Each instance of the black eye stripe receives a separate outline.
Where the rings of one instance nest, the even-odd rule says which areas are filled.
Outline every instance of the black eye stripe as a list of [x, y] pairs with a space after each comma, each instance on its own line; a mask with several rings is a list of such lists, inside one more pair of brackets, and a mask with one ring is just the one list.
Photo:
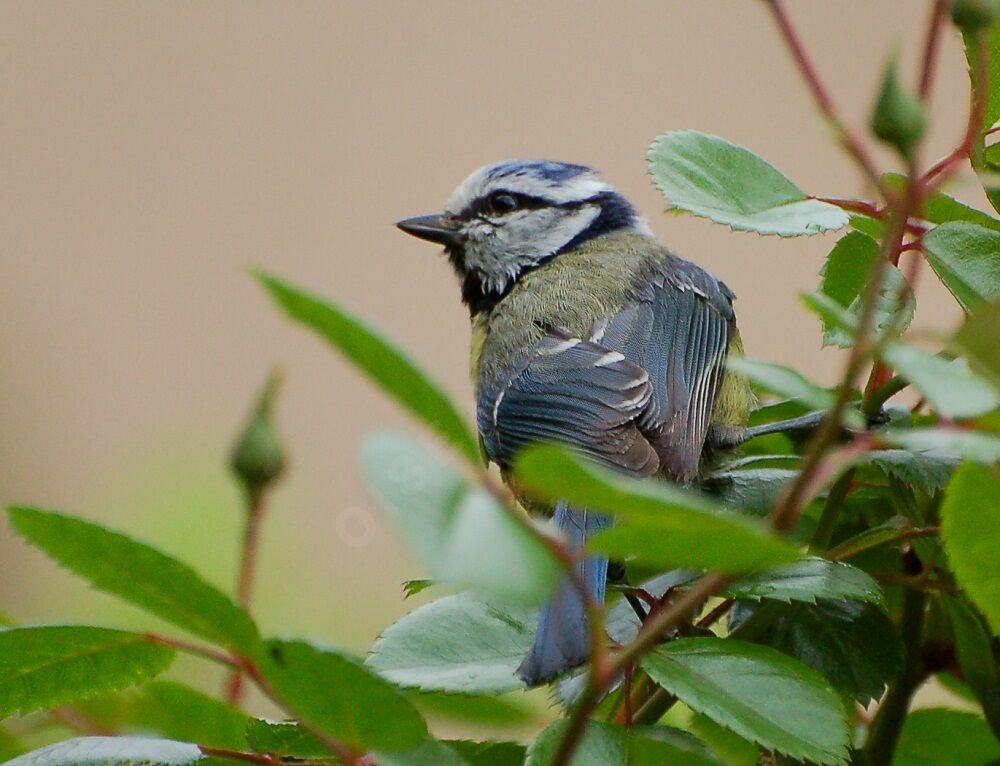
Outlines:
[[517, 192], [499, 189], [492, 192], [487, 196], [478, 198], [471, 203], [461, 212], [461, 216], [467, 218], [484, 215], [494, 215], [498, 213], [493, 209], [492, 201], [496, 196], [504, 195], [513, 199], [516, 203], [516, 210], [530, 210], [548, 207], [562, 207], [550, 201], [542, 198]]

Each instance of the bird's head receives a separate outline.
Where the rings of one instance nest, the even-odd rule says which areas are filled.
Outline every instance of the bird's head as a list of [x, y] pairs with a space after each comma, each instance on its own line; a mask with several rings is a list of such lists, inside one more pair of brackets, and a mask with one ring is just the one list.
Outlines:
[[405, 219], [396, 224], [405, 233], [443, 245], [463, 284], [463, 299], [475, 314], [502, 298], [524, 273], [594, 237], [625, 228], [652, 237], [649, 227], [630, 203], [587, 166], [539, 160], [511, 160], [481, 167], [460, 184], [447, 201], [444, 212]]

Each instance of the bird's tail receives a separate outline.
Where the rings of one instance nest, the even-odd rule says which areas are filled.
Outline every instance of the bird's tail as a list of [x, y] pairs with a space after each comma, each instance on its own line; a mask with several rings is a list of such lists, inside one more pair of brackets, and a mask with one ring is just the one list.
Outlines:
[[[559, 583], [552, 599], [541, 608], [533, 646], [515, 674], [530, 686], [537, 685], [587, 661], [590, 648], [588, 621], [584, 603], [577, 589], [565, 575]], [[566, 535], [572, 548], [582, 549], [588, 537], [612, 523], [609, 517], [590, 512], [573, 510], [560, 502], [556, 508], [554, 518], [557, 528]], [[578, 573], [584, 585], [598, 603], [603, 602], [608, 565], [607, 557], [595, 556], [584, 559], [578, 566]]]

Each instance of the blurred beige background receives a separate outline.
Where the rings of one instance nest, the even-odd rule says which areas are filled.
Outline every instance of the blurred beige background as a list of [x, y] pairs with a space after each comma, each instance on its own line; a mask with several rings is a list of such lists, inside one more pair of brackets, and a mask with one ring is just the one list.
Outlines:
[[[224, 471], [225, 456], [251, 398], [273, 364], [286, 370], [278, 417], [294, 459], [266, 525], [256, 610], [265, 631], [306, 634], [362, 651], [385, 624], [405, 609], [399, 583], [421, 573], [369, 503], [356, 471], [356, 443], [372, 427], [419, 429], [315, 338], [283, 320], [247, 274], [247, 266], [261, 266], [351, 306], [411, 351], [472, 414], [466, 371], [467, 319], [448, 266], [431, 248], [394, 230], [394, 219], [438, 209], [454, 185], [479, 164], [513, 156], [549, 157], [593, 164], [644, 210], [666, 243], [725, 279], [734, 288], [749, 354], [799, 365], [821, 381], [832, 382], [839, 356], [820, 349], [818, 328], [796, 297], [811, 288], [833, 237], [789, 240], [734, 233], [702, 220], [659, 214], [664, 204], [645, 177], [644, 149], [657, 132], [688, 127], [714, 133], [754, 149], [815, 194], [850, 195], [862, 191], [852, 167], [833, 146], [761, 3], [749, 0], [609, 2], [50, 2], [6, 0], [0, 10], [0, 500], [61, 508], [103, 521], [180, 554], [225, 588], [232, 585], [241, 520], [237, 495]], [[789, 3], [806, 42], [849, 121], [862, 126], [887, 52], [898, 43], [911, 82], [927, 4], [914, 0]], [[14, 539], [0, 523], [0, 610], [26, 621], [81, 620], [138, 626], [149, 621], [89, 590]], [[960, 133], [966, 106], [966, 67], [956, 38], [950, 32], [941, 53], [930, 160], [946, 152]], [[918, 298], [918, 327], [958, 318], [951, 300], [924, 280]]]

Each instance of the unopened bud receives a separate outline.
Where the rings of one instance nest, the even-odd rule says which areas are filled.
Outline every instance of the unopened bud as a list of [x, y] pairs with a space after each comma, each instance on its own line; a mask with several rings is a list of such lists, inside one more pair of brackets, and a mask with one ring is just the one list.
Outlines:
[[231, 469], [250, 496], [257, 496], [269, 485], [279, 478], [284, 468], [284, 450], [275, 429], [272, 417], [272, 407], [280, 382], [280, 374], [273, 372], [266, 383], [232, 452], [230, 463]]
[[899, 81], [896, 63], [894, 59], [887, 68], [871, 119], [871, 127], [874, 134], [883, 141], [892, 145], [906, 158], [910, 158], [914, 148], [922, 136], [926, 125], [926, 121], [922, 105], [915, 97], [903, 89]]

